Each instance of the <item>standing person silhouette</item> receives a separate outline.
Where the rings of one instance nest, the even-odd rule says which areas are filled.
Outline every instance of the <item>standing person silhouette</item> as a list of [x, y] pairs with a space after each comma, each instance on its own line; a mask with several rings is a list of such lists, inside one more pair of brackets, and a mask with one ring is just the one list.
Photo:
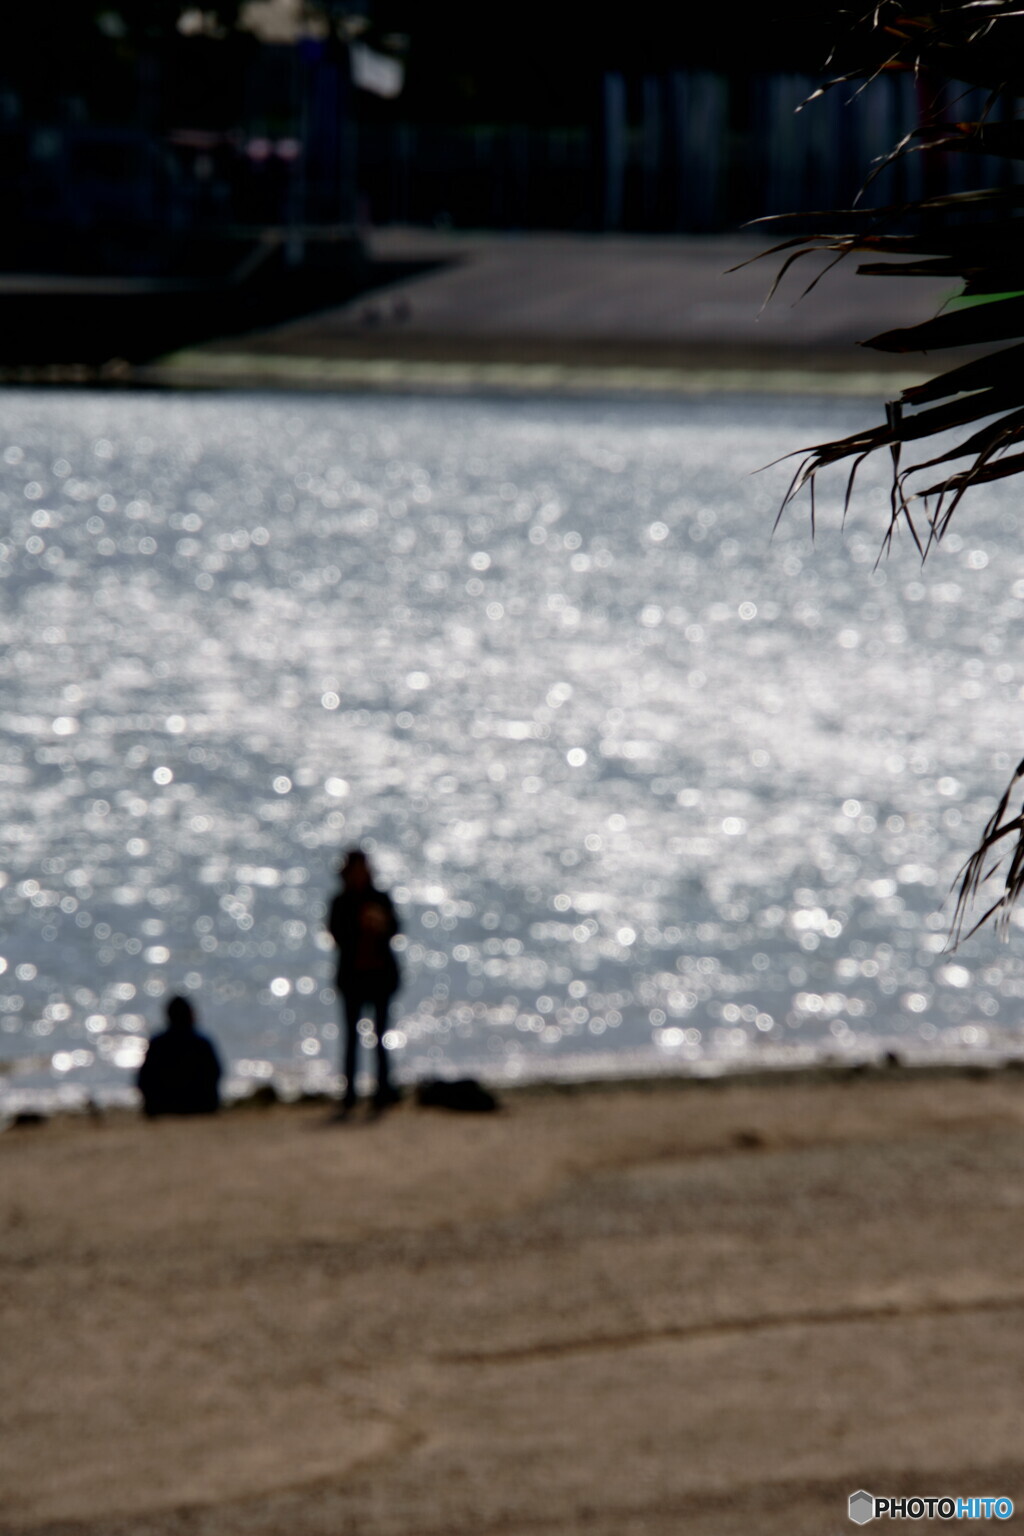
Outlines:
[[336, 982], [341, 1001], [345, 1035], [343, 1067], [345, 1082], [342, 1115], [347, 1114], [356, 1102], [355, 1082], [359, 1021], [367, 1007], [373, 1008], [377, 1045], [377, 1085], [375, 1103], [381, 1109], [398, 1098], [389, 1081], [388, 1054], [384, 1044], [390, 1001], [400, 984], [399, 969], [390, 942], [400, 929], [390, 896], [375, 887], [371, 868], [364, 852], [357, 848], [350, 850], [341, 868], [342, 887], [332, 900], [326, 924], [338, 951]]
[[167, 1027], [150, 1039], [145, 1058], [138, 1072], [137, 1084], [142, 1095], [145, 1115], [150, 1118], [164, 1114], [187, 1115], [215, 1113], [220, 1107], [219, 1086], [222, 1070], [217, 1052], [211, 1041], [197, 1030], [194, 1008], [183, 996], [174, 996], [168, 1002], [166, 1011]]

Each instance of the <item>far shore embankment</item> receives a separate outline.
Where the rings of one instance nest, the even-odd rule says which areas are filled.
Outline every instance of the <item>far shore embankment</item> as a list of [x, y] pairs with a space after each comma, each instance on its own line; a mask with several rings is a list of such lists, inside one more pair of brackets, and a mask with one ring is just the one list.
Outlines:
[[857, 277], [854, 261], [843, 261], [803, 298], [799, 296], [825, 264], [819, 257], [798, 262], [770, 303], [764, 304], [784, 256], [753, 260], [777, 239], [770, 232], [707, 236], [643, 236], [483, 233], [385, 227], [365, 233], [370, 260], [420, 271], [341, 304], [280, 325], [197, 345], [124, 373], [124, 382], [164, 387], [451, 393], [690, 395], [717, 391], [890, 396], [929, 373], [926, 359], [867, 351], [856, 344], [879, 332], [927, 318], [953, 293], [950, 284], [932, 279]]

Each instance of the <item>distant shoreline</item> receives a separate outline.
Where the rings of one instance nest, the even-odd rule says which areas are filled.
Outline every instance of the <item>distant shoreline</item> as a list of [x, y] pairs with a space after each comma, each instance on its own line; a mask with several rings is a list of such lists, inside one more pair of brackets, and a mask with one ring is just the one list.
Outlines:
[[688, 397], [718, 393], [890, 398], [928, 376], [926, 369], [908, 369], [904, 359], [898, 369], [865, 366], [863, 355], [844, 358], [829, 352], [773, 357], [756, 352], [709, 354], [707, 349], [661, 357], [644, 347], [619, 347], [619, 357], [586, 355], [592, 349], [568, 345], [560, 358], [552, 346], [547, 357], [529, 355], [529, 349], [493, 344], [481, 349], [438, 349], [437, 355], [342, 355], [317, 357], [282, 353], [191, 349], [131, 370], [130, 380], [145, 386], [184, 389], [286, 389], [346, 393], [358, 392], [427, 394], [542, 395], [589, 397], [604, 395]]
[[729, 394], [802, 395], [886, 400], [930, 376], [927, 368], [909, 367], [904, 357], [888, 368], [852, 348], [848, 355], [830, 351], [797, 350], [776, 355], [760, 349], [652, 349], [648, 346], [569, 344], [539, 348], [490, 340], [480, 347], [451, 344], [405, 352], [352, 352], [321, 356], [274, 351], [190, 347], [155, 361], [134, 365], [119, 361], [97, 367], [70, 364], [0, 365], [0, 388], [177, 391], [296, 391], [305, 393], [518, 396], [669, 398]]
[[[771, 1089], [817, 1084], [833, 1086], [857, 1082], [892, 1083], [1011, 1079], [1024, 1075], [1024, 1055], [974, 1058], [906, 1059], [882, 1048], [876, 1056], [843, 1062], [833, 1060], [767, 1065], [697, 1063], [688, 1072], [671, 1065], [643, 1072], [627, 1059], [621, 1076], [610, 1063], [607, 1073], [528, 1077], [518, 1080], [450, 1069], [441, 1075], [446, 1081], [472, 1076], [485, 1083], [501, 1100], [618, 1093], [693, 1092], [730, 1088]], [[133, 1088], [128, 1084], [91, 1094], [84, 1090], [80, 1103], [53, 1103], [46, 1100], [60, 1088], [15, 1090], [7, 1104], [0, 1096], [0, 1133], [24, 1124], [66, 1119], [141, 1117], [141, 1107], [127, 1100]], [[221, 1113], [230, 1115], [268, 1108], [303, 1109], [336, 1102], [334, 1093], [271, 1078], [254, 1084], [249, 1092], [226, 1096]], [[415, 1101], [416, 1082], [400, 1083], [404, 1102]]]
[[[25, 333], [21, 352], [8, 345], [0, 385], [509, 394], [676, 396], [727, 392], [891, 397], [935, 371], [928, 358], [866, 350], [857, 344], [878, 333], [928, 316], [952, 295], [945, 279], [898, 278], [872, 284], [841, 263], [818, 285], [825, 257], [816, 256], [786, 277], [768, 302], [781, 260], [766, 255], [772, 237], [747, 230], [711, 236], [587, 236], [553, 233], [519, 234], [386, 226], [365, 231], [366, 267], [360, 283], [309, 276], [285, 292], [237, 290], [215, 296], [199, 317], [196, 295], [177, 294], [162, 323], [125, 320], [146, 300], [113, 292], [89, 298], [87, 318], [66, 279], [59, 322], [53, 319], [54, 293], [42, 292], [28, 309], [31, 277], [7, 285], [13, 320]], [[53, 327], [53, 348], [40, 333]]]

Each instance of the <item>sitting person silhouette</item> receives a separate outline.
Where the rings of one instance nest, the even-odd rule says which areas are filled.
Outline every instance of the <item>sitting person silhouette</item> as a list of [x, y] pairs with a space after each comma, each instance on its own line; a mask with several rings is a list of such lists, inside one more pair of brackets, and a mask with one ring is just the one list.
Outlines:
[[222, 1071], [220, 1060], [212, 1042], [197, 1030], [194, 1010], [187, 998], [176, 996], [170, 999], [166, 1010], [167, 1028], [150, 1038], [145, 1058], [138, 1072], [137, 1085], [142, 1095], [145, 1116], [209, 1114], [220, 1109], [219, 1085]]
[[399, 969], [390, 942], [400, 929], [390, 896], [374, 886], [372, 871], [364, 851], [351, 849], [339, 871], [343, 885], [330, 904], [327, 925], [338, 951], [336, 982], [342, 1005], [342, 1019], [345, 1035], [343, 1065], [345, 1084], [342, 1114], [349, 1112], [356, 1100], [355, 1082], [359, 1021], [368, 1006], [373, 1008], [377, 1047], [377, 1073], [376, 1106], [381, 1109], [398, 1098], [388, 1079], [388, 1052], [384, 1044], [390, 1000], [400, 985]]

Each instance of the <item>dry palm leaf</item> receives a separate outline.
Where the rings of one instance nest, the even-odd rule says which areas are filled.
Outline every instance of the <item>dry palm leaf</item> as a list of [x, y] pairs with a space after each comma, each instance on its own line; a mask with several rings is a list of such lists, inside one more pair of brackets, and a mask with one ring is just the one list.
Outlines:
[[[831, 464], [850, 463], [845, 505], [849, 506], [859, 466], [870, 454], [887, 450], [893, 463], [890, 510], [881, 545], [885, 552], [900, 525], [906, 528], [923, 559], [944, 534], [967, 491], [1024, 470], [1024, 185], [1024, 121], [1017, 120], [1018, 100], [1024, 96], [1024, 3], [1020, 0], [935, 0], [910, 10], [898, 0], [883, 0], [839, 43], [841, 71], [821, 89], [872, 79], [885, 70], [914, 71], [925, 120], [880, 161], [865, 187], [886, 167], [905, 157], [980, 156], [1002, 168], [997, 186], [939, 194], [901, 203], [798, 216], [831, 223], [831, 231], [784, 240], [763, 255], [787, 253], [775, 283], [803, 256], [829, 254], [835, 262], [862, 256], [857, 271], [863, 275], [945, 277], [963, 282], [959, 306], [921, 324], [889, 331], [861, 343], [879, 352], [900, 353], [969, 350], [973, 355], [887, 403], [884, 425], [806, 449], [783, 499], [779, 516], [801, 491], [808, 490], [814, 527], [816, 476]], [[992, 918], [1003, 932], [1024, 886], [1024, 805], [1013, 815], [1010, 800], [1024, 788], [1022, 761], [959, 878], [951, 938], [955, 944]], [[945, 120], [943, 104], [968, 86], [988, 90], [984, 111], [976, 121]], [[903, 451], [935, 435], [956, 432], [972, 429], [935, 454], [908, 460]], [[968, 929], [968, 917], [984, 883], [1001, 873], [1002, 892]], [[914, 477], [939, 469], [924, 486]]]

